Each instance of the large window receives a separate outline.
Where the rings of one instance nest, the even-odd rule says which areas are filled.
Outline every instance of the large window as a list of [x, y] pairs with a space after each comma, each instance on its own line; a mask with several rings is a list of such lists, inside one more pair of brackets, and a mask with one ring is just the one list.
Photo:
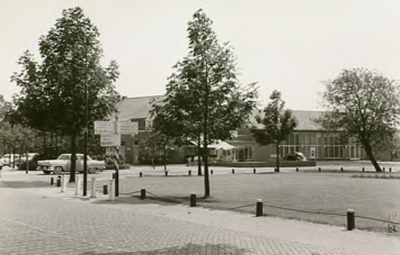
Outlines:
[[344, 158], [344, 146], [341, 142], [341, 138], [340, 134], [326, 134], [324, 137], [324, 157], [327, 158]]
[[253, 146], [249, 146], [248, 145], [244, 146], [244, 159], [247, 160], [253, 160], [254, 149]]

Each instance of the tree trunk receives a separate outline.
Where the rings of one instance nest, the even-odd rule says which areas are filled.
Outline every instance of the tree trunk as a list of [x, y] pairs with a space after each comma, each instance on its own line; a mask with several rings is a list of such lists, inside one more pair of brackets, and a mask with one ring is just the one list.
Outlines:
[[280, 172], [280, 167], [279, 152], [279, 142], [277, 142], [276, 145], [276, 171], [274, 172]]
[[69, 181], [70, 183], [74, 183], [75, 182], [76, 168], [76, 142], [77, 134], [75, 130], [74, 130], [71, 135], [71, 155], [70, 172], [70, 177]]
[[367, 155], [375, 169], [376, 172], [382, 172], [382, 170], [380, 166], [373, 155], [372, 149], [370, 145], [368, 143], [364, 143], [364, 147]]
[[202, 174], [202, 156], [200, 144], [201, 142], [200, 138], [198, 138], [197, 145], [197, 149], [198, 165], [198, 176], [201, 176]]
[[167, 171], [166, 161], [167, 151], [165, 150], [162, 152], [164, 153], [163, 160], [164, 167], [164, 171]]

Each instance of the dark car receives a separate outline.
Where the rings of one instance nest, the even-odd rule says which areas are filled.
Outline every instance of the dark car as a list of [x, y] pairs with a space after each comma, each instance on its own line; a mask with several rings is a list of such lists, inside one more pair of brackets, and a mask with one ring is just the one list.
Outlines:
[[295, 153], [288, 154], [284, 159], [284, 160], [289, 161], [307, 161], [307, 158], [305, 157], [303, 153], [299, 152], [293, 152]]

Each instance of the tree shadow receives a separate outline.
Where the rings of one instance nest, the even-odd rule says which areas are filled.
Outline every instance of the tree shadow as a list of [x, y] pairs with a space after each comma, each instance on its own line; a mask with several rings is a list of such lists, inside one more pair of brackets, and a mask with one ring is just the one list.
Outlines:
[[50, 188], [55, 186], [49, 186], [51, 185], [47, 182], [43, 181], [5, 181], [1, 182], [3, 183], [5, 187], [18, 189], [19, 188]]
[[172, 247], [162, 248], [154, 250], [141, 251], [129, 252], [107, 252], [103, 253], [91, 252], [80, 253], [80, 255], [152, 255], [173, 254], [188, 254], [193, 255], [216, 254], [223, 254], [238, 255], [251, 254], [251, 251], [231, 245], [227, 244], [201, 244], [203, 245], [197, 244], [189, 243], [184, 246], [180, 247], [176, 246]]

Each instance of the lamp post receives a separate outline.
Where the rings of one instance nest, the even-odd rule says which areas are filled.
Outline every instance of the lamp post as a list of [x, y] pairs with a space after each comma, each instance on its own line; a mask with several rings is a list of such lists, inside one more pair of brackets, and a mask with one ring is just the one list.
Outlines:
[[86, 196], [87, 194], [87, 153], [88, 133], [88, 94], [87, 81], [86, 79], [84, 86], [84, 97], [85, 103], [84, 126], [85, 124], [84, 131], [84, 162], [83, 166], [84, 170], [83, 175], [83, 196]]

